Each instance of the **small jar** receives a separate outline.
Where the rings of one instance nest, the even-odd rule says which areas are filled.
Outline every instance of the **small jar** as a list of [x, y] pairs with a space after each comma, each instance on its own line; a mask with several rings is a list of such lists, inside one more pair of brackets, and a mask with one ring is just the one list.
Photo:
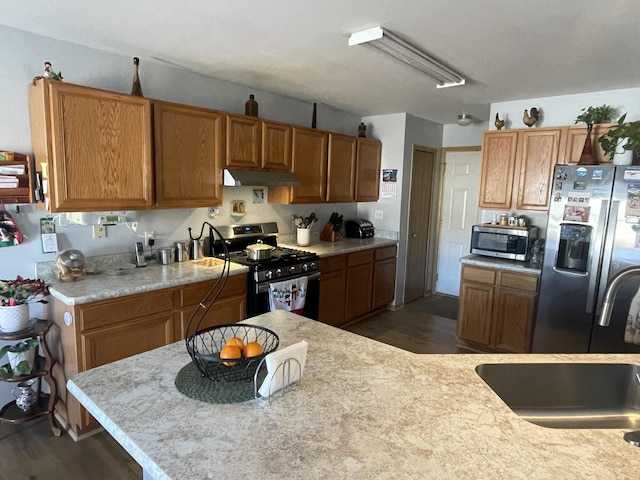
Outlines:
[[502, 213], [500, 216], [499, 223], [500, 226], [507, 226], [508, 220], [507, 215], [506, 213]]

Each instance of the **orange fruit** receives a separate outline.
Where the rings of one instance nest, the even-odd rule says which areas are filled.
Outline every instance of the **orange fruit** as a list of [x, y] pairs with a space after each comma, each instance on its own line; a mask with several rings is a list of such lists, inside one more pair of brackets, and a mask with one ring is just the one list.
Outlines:
[[[242, 358], [242, 353], [241, 349], [237, 346], [233, 345], [227, 345], [221, 349], [220, 354], [220, 358], [225, 360], [230, 359], [238, 360]], [[236, 364], [236, 362], [223, 362], [224, 365], [228, 366], [232, 366]]]
[[241, 351], [244, 349], [245, 345], [243, 341], [243, 340], [238, 337], [233, 337], [227, 341], [225, 345], [226, 346], [237, 346]]
[[263, 349], [261, 345], [257, 342], [251, 342], [246, 345], [246, 346], [243, 353], [245, 357], [249, 358], [258, 356], [262, 354], [263, 353]]

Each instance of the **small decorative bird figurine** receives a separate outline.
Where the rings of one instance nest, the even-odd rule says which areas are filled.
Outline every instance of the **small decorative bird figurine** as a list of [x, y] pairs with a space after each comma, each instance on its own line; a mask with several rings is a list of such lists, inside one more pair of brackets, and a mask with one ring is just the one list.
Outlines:
[[62, 81], [63, 79], [61, 72], [56, 73], [52, 68], [51, 62], [44, 62], [45, 67], [45, 71], [43, 75], [34, 77], [32, 84], [35, 85], [37, 80], [42, 78], [46, 78], [51, 80]]
[[537, 108], [536, 107], [532, 107], [529, 112], [527, 109], [524, 110], [523, 121], [529, 128], [536, 124], [538, 122], [539, 118], [539, 112]]
[[505, 125], [505, 121], [500, 119], [498, 113], [496, 113], [496, 116], [494, 124], [496, 126], [497, 130], [501, 130], [504, 126]]

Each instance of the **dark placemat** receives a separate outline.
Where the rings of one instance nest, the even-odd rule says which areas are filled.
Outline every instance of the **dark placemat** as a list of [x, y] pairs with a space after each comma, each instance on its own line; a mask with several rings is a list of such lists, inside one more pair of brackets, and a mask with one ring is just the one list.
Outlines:
[[[255, 398], [254, 385], [253, 379], [249, 380], [226, 382], [218, 382], [205, 377], [199, 372], [193, 362], [190, 362], [181, 369], [176, 378], [175, 383], [178, 391], [191, 398], [208, 403], [219, 404], [238, 403], [247, 401]], [[262, 368], [259, 373], [258, 378], [258, 384], [261, 384], [266, 375], [266, 369]]]

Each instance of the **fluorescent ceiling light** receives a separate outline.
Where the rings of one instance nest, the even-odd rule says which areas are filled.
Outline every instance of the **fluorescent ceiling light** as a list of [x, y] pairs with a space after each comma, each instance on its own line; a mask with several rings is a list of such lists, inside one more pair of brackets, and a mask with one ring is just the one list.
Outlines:
[[349, 46], [359, 45], [363, 43], [376, 48], [385, 53], [392, 56], [435, 79], [438, 83], [437, 88], [465, 85], [465, 80], [462, 76], [425, 53], [397, 36], [388, 30], [379, 26], [369, 29], [351, 34], [348, 42]]

